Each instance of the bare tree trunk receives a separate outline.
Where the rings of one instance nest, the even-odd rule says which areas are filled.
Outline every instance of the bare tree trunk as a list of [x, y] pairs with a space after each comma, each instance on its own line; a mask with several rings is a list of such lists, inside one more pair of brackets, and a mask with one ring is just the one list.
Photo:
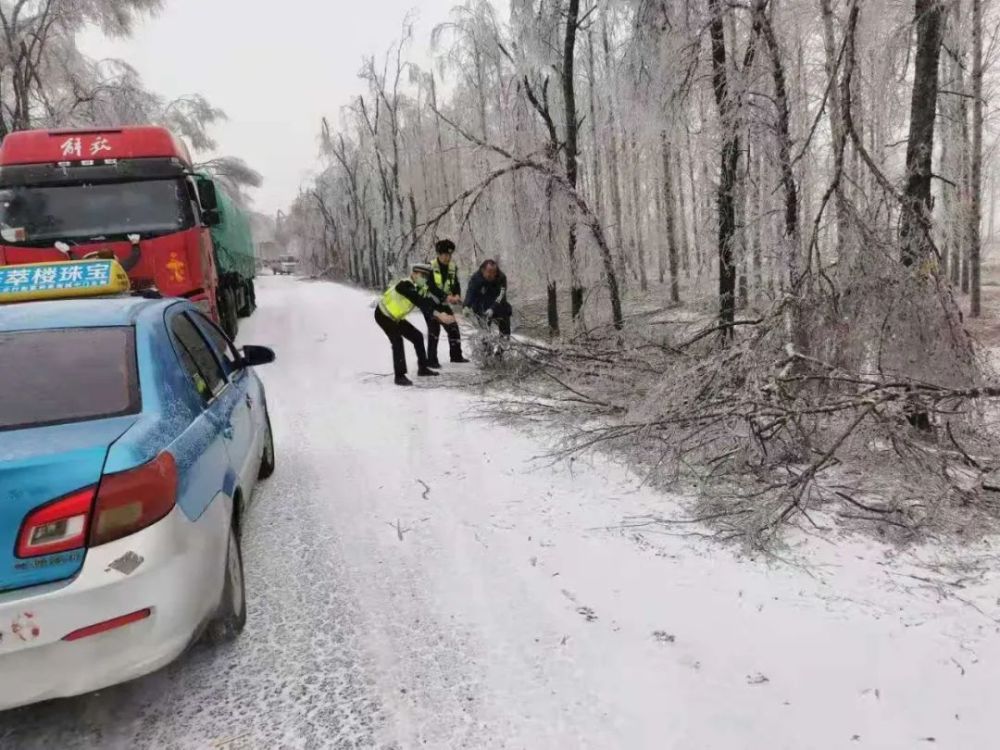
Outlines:
[[[551, 276], [546, 284], [547, 298], [547, 319], [550, 337], [557, 337], [560, 332], [560, 326], [558, 304], [558, 288], [557, 283]], [[552, 206], [554, 189], [553, 181], [551, 179], [547, 182], [546, 191], [547, 225], [548, 249], [555, 248], [555, 237]]]
[[970, 239], [968, 231], [971, 208], [971, 131], [969, 125], [969, 111], [966, 84], [966, 66], [965, 51], [960, 40], [959, 45], [960, 58], [957, 60], [959, 100], [958, 113], [960, 138], [959, 153], [960, 212], [956, 224], [956, 232], [960, 238], [959, 259], [960, 286], [962, 293], [968, 294], [970, 290]]
[[[613, 86], [609, 87], [607, 111], [608, 115], [609, 149], [609, 180], [611, 193], [612, 215], [615, 227], [616, 246], [614, 250], [616, 273], [623, 293], [626, 288], [626, 276], [624, 260], [624, 246], [625, 248], [619, 161], [620, 155], [618, 135], [618, 127], [615, 115], [615, 105], [613, 97]], [[602, 39], [609, 82], [611, 80], [612, 70], [610, 43], [606, 17], [602, 17]]]
[[377, 233], [370, 218], [367, 221], [367, 237], [370, 251], [369, 254], [369, 259], [371, 274], [376, 286], [383, 286], [382, 274], [380, 272], [377, 255]]
[[[903, 265], [922, 271], [925, 264], [933, 260], [933, 247], [930, 232], [932, 162], [938, 91], [938, 68], [945, 16], [943, 2], [939, 0], [915, 0], [915, 14], [916, 38], [909, 138], [906, 156], [906, 181], [900, 225], [901, 260]], [[930, 418], [925, 406], [915, 399], [909, 399], [903, 409], [912, 427], [927, 431], [931, 428]]]
[[[845, 123], [849, 116], [860, 142], [864, 142], [865, 132], [870, 131], [871, 144], [870, 149], [872, 154], [876, 155], [876, 163], [883, 167], [885, 163], [885, 153], [887, 141], [887, 118], [875, 104], [876, 100], [872, 94], [871, 119], [870, 127], [866, 120], [866, 102], [863, 89], [860, 82], [865, 74], [874, 75], [876, 68], [875, 62], [870, 59], [871, 71], [865, 71], [861, 60], [855, 54], [852, 64], [852, 73], [849, 83], [849, 92], [840, 91]], [[850, 175], [861, 175], [861, 159], [859, 149], [854, 147], [853, 138], [848, 145], [850, 152], [850, 159], [845, 158], [845, 171]], [[869, 172], [869, 195], [879, 195], [882, 189], [873, 173]], [[844, 194], [857, 196], [863, 191], [858, 186], [851, 194], [850, 187]], [[883, 95], [887, 86], [882, 85]], [[845, 104], [844, 99], [850, 99]], [[856, 43], [852, 40], [852, 47]], [[846, 111], [849, 106], [851, 111]]]
[[802, 321], [801, 306], [801, 291], [810, 271], [808, 258], [803, 269], [800, 257], [802, 251], [798, 219], [798, 194], [794, 176], [791, 152], [790, 116], [784, 70], [781, 59], [781, 51], [770, 18], [765, 10], [766, 0], [757, 0], [755, 7], [757, 19], [770, 54], [775, 104], [778, 111], [777, 134], [781, 183], [785, 198], [784, 227], [784, 241], [787, 247], [791, 301], [788, 310], [788, 322], [793, 343], [799, 353], [808, 353], [809, 343]]
[[[415, 198], [412, 190], [409, 194], [409, 202], [411, 218], [411, 228], [410, 226], [411, 237], [415, 240], [418, 235], [418, 212]], [[404, 262], [408, 262], [408, 259], [404, 258]]]
[[988, 244], [992, 245], [994, 238], [994, 233], [996, 209], [996, 191], [997, 179], [991, 175], [988, 179], [989, 188], [990, 204], [988, 219], [988, 234], [987, 238]]
[[[685, 193], [683, 175], [683, 157], [673, 160], [675, 171], [673, 177], [673, 185], [677, 186], [678, 207], [677, 205], [678, 225], [681, 253], [681, 263], [686, 279], [690, 279], [690, 240], [688, 227], [687, 204]], [[679, 152], [674, 152], [680, 156]]]
[[[708, 158], [703, 158], [701, 165], [701, 183], [704, 187], [702, 191], [702, 202], [703, 221], [707, 224], [706, 231], [710, 225], [714, 217], [717, 230], [718, 214], [718, 187], [713, 194], [711, 188], [714, 182], [710, 163]], [[714, 272], [717, 255], [714, 259], [706, 236], [706, 244], [699, 258], [700, 269], [709, 276]]]
[[644, 292], [648, 291], [648, 280], [643, 227], [646, 211], [645, 203], [643, 199], [639, 174], [640, 168], [639, 148], [634, 134], [631, 141], [630, 158], [630, 167], [632, 174], [634, 233], [640, 284], [640, 289]]
[[[449, 184], [447, 169], [445, 161], [441, 122], [439, 117], [434, 117], [437, 146], [438, 165], [443, 193], [437, 196], [438, 201], [442, 204], [446, 203], [451, 191]], [[434, 111], [438, 111], [438, 105], [436, 97], [436, 85], [434, 76], [432, 73], [429, 77], [430, 85], [430, 93], [431, 105]]]
[[671, 161], [671, 147], [665, 131], [661, 131], [661, 139], [663, 170], [663, 198], [666, 223], [670, 278], [670, 299], [673, 304], [678, 304], [680, 301], [678, 271], [678, 245], [675, 215], [676, 203], [673, 193], [673, 167]]
[[[656, 216], [659, 221], [654, 223], [655, 230], [662, 231], [665, 237], [667, 232], [665, 224], [665, 217], [663, 193], [663, 184], [664, 180], [656, 180], [654, 195]], [[660, 285], [664, 284], [667, 275], [666, 264], [666, 249], [662, 240], [655, 242], [657, 263], [657, 278]]]
[[[481, 139], [487, 143], [490, 139], [489, 122], [487, 112], [487, 84], [485, 74], [486, 65], [477, 38], [473, 35], [473, 60], [475, 68], [476, 89], [478, 99], [477, 106], [480, 122]], [[481, 224], [485, 224], [489, 231], [495, 231], [497, 218], [494, 208], [492, 194], [485, 194], [479, 202], [479, 209], [485, 216], [481, 220]], [[489, 171], [489, 163], [486, 154], [478, 151], [473, 161], [476, 173], [481, 174]]]
[[[949, 123], [953, 134], [951, 153], [951, 178], [958, 187], [948, 186], [953, 197], [949, 226], [949, 245], [945, 252], [950, 254], [949, 268], [951, 281], [954, 286], [960, 287], [964, 241], [964, 187], [965, 183], [964, 156], [964, 136], [965, 130], [963, 122], [965, 111], [960, 101], [952, 107], [953, 122]], [[952, 70], [954, 71], [953, 84], [956, 90], [960, 93], [963, 85], [960, 76], [961, 65], [959, 59], [955, 58], [952, 62]], [[958, 54], [956, 49], [953, 54]]]
[[[745, 167], [741, 164], [738, 170], [735, 188], [735, 216], [736, 236], [734, 254], [737, 276], [737, 297], [736, 310], [745, 310], [749, 303], [749, 282], [748, 275], [749, 267], [747, 222], [748, 196], [748, 181]], [[740, 142], [751, 143], [750, 131], [748, 127], [745, 131], [745, 138]]]
[[942, 117], [942, 170], [949, 181], [942, 183], [943, 210], [946, 221], [942, 222], [945, 239], [942, 255], [942, 273], [949, 276], [956, 287], [960, 286], [966, 244], [966, 231], [968, 223], [966, 205], [966, 162], [968, 129], [966, 124], [967, 112], [964, 95], [964, 53], [960, 30], [961, 24], [961, 1], [954, 3], [946, 20], [944, 48], [947, 56], [943, 68], [944, 79], [942, 83], [951, 93], [942, 97], [939, 106]]
[[739, 153], [739, 139], [733, 103], [728, 86], [727, 55], [726, 50], [724, 18], [721, 0], [708, 0], [711, 17], [710, 28], [713, 68], [713, 87], [723, 135], [719, 185], [717, 194], [718, 212], [719, 302], [719, 316], [726, 339], [732, 337], [732, 325], [735, 320], [736, 269], [734, 263], [733, 245], [735, 238], [735, 193]]
[[[938, 231], [938, 241], [942, 249], [940, 267], [942, 276], [947, 278], [949, 273], [950, 246], [954, 230], [952, 223], [955, 206], [953, 190], [949, 183], [943, 180], [940, 186], [941, 208], [941, 221], [936, 222]], [[940, 138], [941, 144], [939, 172], [949, 180], [952, 173], [952, 142], [955, 136], [955, 129], [952, 120], [952, 112], [954, 108], [949, 97], [939, 98]], [[952, 67], [950, 58], [941, 66], [947, 75], [942, 81], [943, 86], [949, 87], [954, 85], [951, 75]]]
[[473, 38], [473, 61], [475, 69], [476, 81], [476, 87], [478, 99], [478, 111], [480, 122], [481, 137], [485, 141], [489, 141], [489, 133], [487, 115], [486, 92], [486, 88], [484, 80], [484, 66], [482, 58], [482, 54], [479, 48], [478, 41]]
[[588, 27], [587, 39], [588, 43], [588, 71], [589, 105], [592, 145], [592, 159], [594, 212], [603, 222], [605, 216], [604, 212], [603, 179], [601, 167], [601, 144], [598, 137], [597, 103], [597, 88], [595, 68], [594, 42], [592, 28]]
[[751, 233], [752, 300], [755, 304], [759, 304], [763, 292], [762, 257], [762, 226], [764, 214], [763, 207], [763, 157], [759, 154], [759, 148], [754, 150], [751, 165], [752, 188], [751, 186], [752, 206], [751, 214], [754, 218], [754, 226]]
[[547, 285], [547, 319], [550, 336], [556, 337], [560, 334], [558, 303], [558, 293], [557, 282], [554, 280], [550, 280]]
[[687, 174], [690, 193], [692, 232], [692, 237], [694, 245], [694, 251], [692, 260], [696, 265], [696, 276], [700, 279], [703, 264], [702, 260], [704, 244], [703, 222], [707, 220], [704, 215], [699, 216], [699, 196], [695, 172], [695, 159], [690, 129], [685, 126], [686, 152], [688, 169]]
[[[835, 162], [843, 166], [844, 134], [844, 123], [839, 88], [837, 84], [838, 54], [834, 32], [834, 21], [831, 0], [820, 0], [821, 12], [823, 20], [827, 78], [829, 87], [829, 104], [828, 108]], [[839, 183], [835, 193], [836, 229], [836, 258], [843, 261], [843, 248], [847, 233], [847, 209], [842, 186]]]
[[[565, 111], [565, 158], [567, 179], [573, 190], [578, 186], [578, 125], [576, 105], [574, 72], [576, 39], [578, 27], [580, 0], [569, 0], [568, 6], [563, 59], [562, 80]], [[568, 232], [568, 253], [571, 288], [571, 313], [573, 320], [577, 319], [582, 308], [584, 291], [579, 279], [578, 263], [576, 255], [577, 237], [576, 219], [571, 214]], [[571, 205], [570, 211], [575, 212]]]
[[[812, 178], [812, 171], [817, 161], [811, 146], [807, 143], [798, 173], [796, 202], [798, 211], [807, 216], [813, 216], [813, 186], [818, 182]], [[808, 102], [810, 98], [809, 92], [808, 69], [805, 57], [805, 44], [800, 36], [795, 39], [797, 50], [795, 76], [799, 84], [799, 93], [803, 102]], [[795, 239], [795, 251], [798, 255], [798, 265], [801, 273], [806, 274], [815, 262], [817, 270], [821, 268], [822, 261], [819, 245], [815, 249], [815, 254], [810, 247], [808, 256], [802, 240], [801, 232], [797, 232]], [[785, 134], [778, 133], [779, 139], [787, 138], [789, 151], [791, 151], [791, 138], [790, 133], [792, 122], [789, 110], [788, 85], [784, 88]], [[808, 106], [803, 106], [799, 118], [799, 131], [806, 132], [811, 122]], [[776, 102], [779, 113], [779, 129], [780, 125], [782, 106]], [[783, 64], [779, 53], [777, 66], [783, 68]], [[782, 71], [782, 82], [789, 80], [786, 74]], [[794, 187], [795, 174], [793, 169], [790, 173]], [[774, 37], [773, 27], [766, 13], [766, 17]], [[783, 186], [787, 207], [787, 186]], [[774, 63], [772, 54], [772, 77], [774, 74]]]
[[745, 310], [749, 303], [748, 254], [746, 213], [747, 207], [747, 198], [745, 174], [740, 170], [737, 178], [736, 201], [736, 222], [737, 232], [736, 249], [734, 256], [737, 272], [737, 298], [736, 309]]
[[990, 204], [988, 219], [988, 234], [987, 238], [988, 244], [992, 246], [995, 236], [994, 234], [997, 197], [996, 191], [997, 179], [991, 175], [988, 179], [989, 188]]
[[932, 161], [938, 90], [938, 65], [942, 38], [943, 6], [940, 0], [915, 0], [915, 23], [917, 31], [915, 65], [910, 118], [910, 127], [906, 158], [906, 184], [904, 196], [905, 204], [900, 226], [901, 260], [905, 266], [915, 265], [931, 255], [929, 232], [930, 222]]
[[973, 102], [971, 160], [970, 209], [968, 234], [969, 244], [970, 284], [971, 288], [970, 313], [972, 317], [979, 317], [981, 313], [981, 261], [982, 183], [983, 85], [983, 0], [972, 0], [973, 24], [972, 96]]

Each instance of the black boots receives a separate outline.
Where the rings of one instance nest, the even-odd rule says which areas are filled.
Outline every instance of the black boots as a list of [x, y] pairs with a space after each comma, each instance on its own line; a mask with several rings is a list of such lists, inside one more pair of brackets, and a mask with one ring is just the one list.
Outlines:
[[[460, 353], [456, 355], [452, 355], [450, 361], [454, 364], [463, 364], [471, 362]], [[441, 363], [436, 359], [428, 360], [427, 367], [437, 369], [441, 369]]]
[[[395, 385], [404, 387], [413, 386], [413, 382], [405, 375], [400, 375], [395, 377], [394, 381]], [[422, 377], [433, 376], [438, 376], [438, 373], [425, 367], [419, 369], [417, 374]]]

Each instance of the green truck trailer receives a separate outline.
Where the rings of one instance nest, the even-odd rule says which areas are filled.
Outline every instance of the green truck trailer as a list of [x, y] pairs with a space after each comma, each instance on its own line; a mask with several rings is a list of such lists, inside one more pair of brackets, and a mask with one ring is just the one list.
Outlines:
[[249, 218], [216, 181], [206, 174], [199, 174], [198, 180], [213, 183], [215, 187], [218, 223], [211, 227], [211, 235], [214, 248], [215, 260], [219, 281], [216, 294], [220, 320], [223, 329], [234, 339], [238, 331], [239, 318], [251, 316], [256, 306], [254, 283], [256, 268], [254, 246]]

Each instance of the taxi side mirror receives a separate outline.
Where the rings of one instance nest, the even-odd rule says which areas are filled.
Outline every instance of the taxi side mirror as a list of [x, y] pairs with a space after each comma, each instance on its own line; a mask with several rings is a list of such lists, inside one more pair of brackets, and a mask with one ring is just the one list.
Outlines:
[[259, 366], [269, 364], [275, 361], [276, 356], [273, 350], [267, 347], [261, 346], [247, 345], [242, 348], [242, 358], [239, 364], [242, 368]]

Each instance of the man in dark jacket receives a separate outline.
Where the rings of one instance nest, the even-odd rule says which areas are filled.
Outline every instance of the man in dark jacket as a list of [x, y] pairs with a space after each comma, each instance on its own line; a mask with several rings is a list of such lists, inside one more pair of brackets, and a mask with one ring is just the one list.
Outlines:
[[414, 308], [419, 308], [424, 314], [435, 317], [441, 324], [450, 325], [456, 321], [447, 308], [425, 294], [432, 268], [426, 264], [416, 264], [412, 266], [410, 278], [397, 281], [386, 290], [379, 302], [374, 316], [376, 322], [390, 340], [392, 351], [396, 386], [411, 386], [412, 382], [406, 377], [407, 369], [403, 339], [409, 340], [416, 350], [419, 368], [418, 376], [438, 376], [437, 372], [429, 368], [423, 337], [420, 331], [405, 319]]
[[[458, 277], [457, 265], [453, 261], [455, 243], [448, 239], [442, 239], [435, 244], [436, 258], [431, 264], [432, 272], [428, 285], [428, 295], [445, 308], [447, 313], [452, 314], [451, 304], [461, 304], [461, 287]], [[442, 325], [435, 316], [425, 314], [428, 336], [428, 367], [440, 368], [437, 352]], [[468, 363], [463, 355], [459, 327], [457, 323], [444, 325], [449, 341], [451, 363]]]
[[513, 309], [507, 299], [507, 279], [495, 260], [490, 259], [483, 262], [478, 270], [471, 278], [468, 285], [464, 305], [476, 314], [489, 322], [495, 321], [502, 335], [509, 338], [511, 331], [510, 321]]

